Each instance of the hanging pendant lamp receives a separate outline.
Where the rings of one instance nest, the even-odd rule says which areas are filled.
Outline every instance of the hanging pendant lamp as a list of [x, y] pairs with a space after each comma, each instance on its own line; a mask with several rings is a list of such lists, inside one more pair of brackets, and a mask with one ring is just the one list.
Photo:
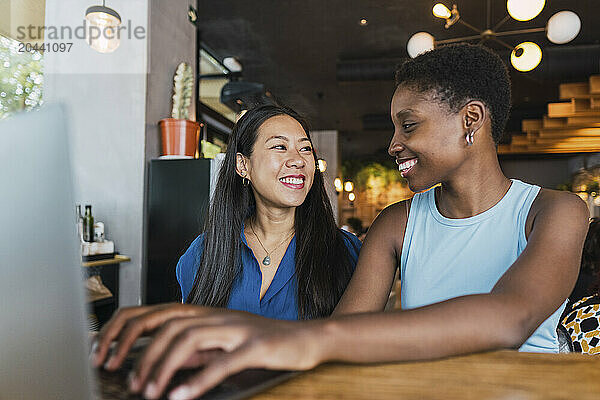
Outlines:
[[90, 26], [87, 33], [87, 41], [91, 48], [101, 53], [110, 53], [116, 50], [120, 44], [120, 39], [118, 29], [121, 23], [121, 18], [118, 12], [111, 8], [105, 6], [105, 0], [103, 0], [103, 4], [92, 6], [87, 9], [85, 18], [89, 22]]

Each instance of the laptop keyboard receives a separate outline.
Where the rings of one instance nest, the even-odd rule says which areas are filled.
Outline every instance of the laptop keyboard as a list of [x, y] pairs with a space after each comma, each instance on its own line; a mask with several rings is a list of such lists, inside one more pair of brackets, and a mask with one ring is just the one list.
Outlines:
[[[246, 370], [227, 379], [219, 385], [200, 398], [217, 400], [228, 399], [239, 399], [244, 398], [263, 390], [296, 374], [297, 373], [286, 371]], [[135, 346], [130, 353], [120, 369], [114, 372], [109, 372], [102, 369], [97, 370], [97, 380], [99, 386], [95, 396], [95, 400], [122, 400], [143, 399], [143, 396], [130, 394], [127, 388], [127, 381], [129, 373], [134, 368], [135, 360], [143, 350], [144, 346]], [[165, 393], [169, 393], [173, 389], [184, 382], [200, 370], [196, 369], [180, 371], [174, 376]], [[162, 399], [167, 400], [166, 395]]]

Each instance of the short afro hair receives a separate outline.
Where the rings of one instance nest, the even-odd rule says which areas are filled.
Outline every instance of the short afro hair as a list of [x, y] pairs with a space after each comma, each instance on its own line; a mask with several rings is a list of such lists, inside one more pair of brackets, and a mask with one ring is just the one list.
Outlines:
[[484, 46], [463, 43], [443, 46], [424, 53], [413, 59], [409, 59], [400, 65], [396, 71], [396, 87], [403, 85], [423, 93], [431, 94], [435, 100], [447, 105], [451, 112], [457, 112], [470, 101], [479, 100], [487, 106], [491, 119], [493, 141], [498, 144], [503, 134], [509, 114], [511, 103], [511, 91], [509, 75], [506, 66], [499, 56]]

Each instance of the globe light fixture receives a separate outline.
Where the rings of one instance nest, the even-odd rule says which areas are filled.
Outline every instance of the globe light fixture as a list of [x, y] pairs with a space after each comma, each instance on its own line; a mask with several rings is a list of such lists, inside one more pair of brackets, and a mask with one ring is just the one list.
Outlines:
[[105, 0], [103, 0], [103, 4], [89, 7], [86, 11], [85, 18], [90, 25], [86, 33], [87, 41], [91, 48], [101, 53], [110, 53], [116, 50], [120, 44], [120, 37], [118, 28], [122, 22], [119, 13], [105, 5]]
[[443, 4], [442, 3], [439, 3], [435, 4], [432, 11], [434, 16], [435, 16], [439, 18], [447, 19], [451, 17], [451, 13], [450, 9]]
[[352, 192], [354, 188], [353, 182], [349, 181], [346, 181], [344, 184], [344, 190], [347, 192]]
[[433, 49], [435, 45], [435, 40], [433, 36], [427, 32], [418, 32], [413, 35], [409, 40], [407, 44], [407, 51], [410, 57], [414, 58], [420, 54]]
[[491, 0], [487, 0], [487, 29], [481, 30], [461, 19], [457, 4], [453, 4], [451, 10], [444, 3], [436, 3], [432, 10], [434, 16], [446, 20], [445, 26], [446, 30], [457, 22], [477, 33], [473, 35], [440, 40], [436, 40], [432, 35], [426, 32], [418, 32], [411, 36], [407, 43], [407, 53], [412, 58], [432, 49], [439, 45], [478, 40], [480, 45], [491, 39], [511, 51], [510, 61], [513, 67], [519, 71], [524, 72], [530, 71], [538, 66], [542, 58], [542, 51], [538, 45], [530, 41], [523, 42], [515, 47], [505, 42], [502, 38], [506, 36], [545, 32], [549, 41], [558, 44], [563, 44], [571, 41], [577, 36], [581, 28], [581, 20], [573, 11], [561, 11], [553, 15], [548, 21], [546, 27], [541, 27], [503, 31], [497, 31], [501, 26], [512, 18], [518, 21], [528, 21], [538, 16], [545, 6], [545, 0], [507, 0], [506, 5], [508, 14], [495, 25], [491, 25]]
[[577, 14], [571, 11], [560, 11], [552, 16], [548, 21], [546, 29], [547, 39], [556, 44], [564, 44], [569, 42], [577, 36], [581, 27], [581, 21]]
[[542, 52], [539, 46], [533, 42], [523, 42], [515, 47], [510, 56], [511, 63], [515, 69], [521, 72], [527, 72], [532, 70], [538, 66], [542, 58]]
[[507, 0], [507, 10], [510, 16], [514, 19], [518, 21], [528, 21], [536, 17], [541, 12], [545, 5], [545, 0]]
[[354, 193], [352, 192], [348, 194], [348, 197], [349, 201], [353, 202], [354, 201], [356, 197]]
[[339, 177], [334, 179], [334, 186], [337, 193], [342, 192], [343, 188], [342, 180]]

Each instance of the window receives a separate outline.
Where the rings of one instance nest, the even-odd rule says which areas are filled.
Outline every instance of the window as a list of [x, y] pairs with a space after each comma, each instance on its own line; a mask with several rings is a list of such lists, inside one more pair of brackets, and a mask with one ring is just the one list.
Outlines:
[[0, 35], [0, 120], [5, 118], [16, 112], [23, 110], [32, 110], [42, 105], [43, 77], [42, 61], [43, 57], [42, 53], [34, 50], [28, 51], [23, 43], [7, 37]]

